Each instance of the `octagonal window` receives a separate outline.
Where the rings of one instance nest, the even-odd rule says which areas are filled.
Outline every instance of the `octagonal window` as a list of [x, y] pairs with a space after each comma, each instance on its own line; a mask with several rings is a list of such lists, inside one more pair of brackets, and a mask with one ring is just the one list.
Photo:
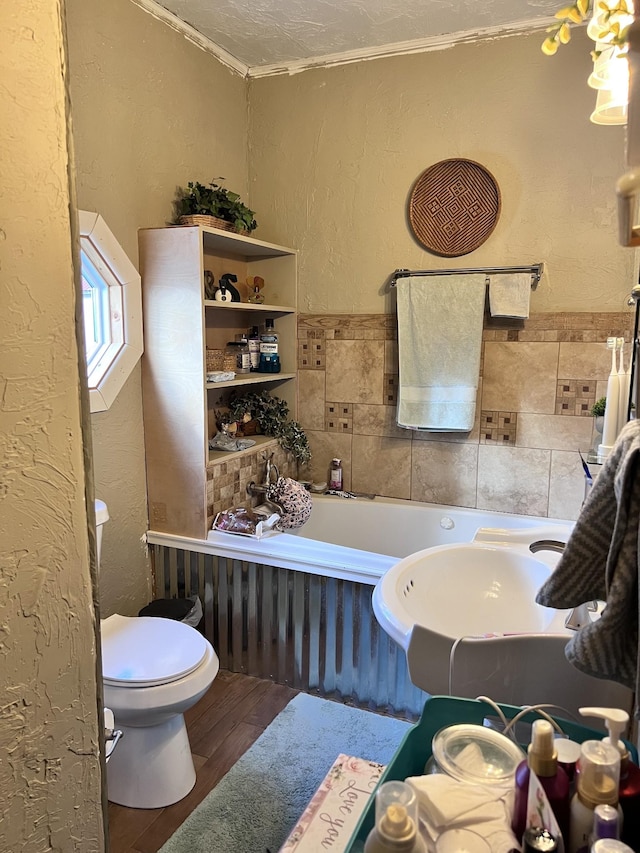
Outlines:
[[103, 411], [109, 408], [141, 356], [143, 350], [142, 324], [141, 285], [140, 275], [101, 216], [93, 212], [79, 211], [83, 322], [91, 412]]

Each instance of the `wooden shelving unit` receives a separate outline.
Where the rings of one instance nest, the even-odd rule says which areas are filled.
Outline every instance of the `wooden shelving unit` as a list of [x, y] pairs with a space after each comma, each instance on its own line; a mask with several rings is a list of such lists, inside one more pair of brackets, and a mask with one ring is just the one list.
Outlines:
[[[228, 390], [251, 386], [251, 390], [271, 389], [287, 402], [292, 416], [296, 418], [296, 358], [297, 251], [248, 237], [201, 226], [140, 229], [139, 244], [143, 294], [145, 352], [142, 361], [143, 403], [150, 527], [155, 531], [205, 539], [207, 531], [207, 466], [236, 454], [208, 450], [208, 439], [215, 434], [215, 410]], [[206, 348], [222, 348], [238, 334], [255, 325], [262, 329], [268, 316], [275, 318], [282, 372], [278, 374], [247, 373], [227, 382], [206, 382]], [[224, 273], [236, 274], [241, 295], [248, 297], [247, 276], [262, 276], [269, 304], [218, 302], [204, 299], [204, 270], [211, 271], [217, 282]], [[259, 444], [275, 440], [259, 436]]]

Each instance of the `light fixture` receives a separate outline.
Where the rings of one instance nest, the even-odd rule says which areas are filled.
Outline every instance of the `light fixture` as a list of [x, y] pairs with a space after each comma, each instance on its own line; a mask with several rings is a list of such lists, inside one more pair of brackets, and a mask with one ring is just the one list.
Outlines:
[[596, 45], [597, 56], [594, 61], [594, 68], [588, 80], [589, 86], [597, 90], [596, 106], [589, 119], [594, 123], [604, 125], [626, 125], [629, 83], [629, 73], [626, 47], [624, 48], [598, 41]]

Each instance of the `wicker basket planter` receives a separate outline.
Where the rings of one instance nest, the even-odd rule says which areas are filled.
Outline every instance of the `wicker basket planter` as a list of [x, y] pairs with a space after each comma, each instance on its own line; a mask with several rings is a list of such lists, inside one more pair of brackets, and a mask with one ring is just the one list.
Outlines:
[[238, 229], [230, 222], [208, 215], [188, 215], [179, 217], [180, 224], [188, 226], [199, 225], [237, 233], [245, 233]]

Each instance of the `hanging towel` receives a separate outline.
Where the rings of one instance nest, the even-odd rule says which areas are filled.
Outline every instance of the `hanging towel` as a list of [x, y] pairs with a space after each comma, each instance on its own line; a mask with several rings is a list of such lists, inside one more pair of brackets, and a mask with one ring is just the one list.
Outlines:
[[565, 655], [576, 668], [589, 675], [614, 680], [634, 690], [637, 702], [640, 695], [638, 640], [639, 599], [638, 594], [638, 539], [640, 519], [640, 421], [634, 420], [624, 427], [583, 505], [581, 512], [556, 569], [537, 594], [536, 603], [560, 609], [570, 608], [592, 599], [601, 599], [607, 603], [599, 619], [580, 629], [566, 646]]
[[491, 317], [528, 318], [532, 278], [531, 273], [518, 273], [516, 274], [493, 274], [490, 279], [489, 288], [489, 300]]
[[399, 357], [399, 385], [397, 423], [404, 428], [437, 431], [469, 431], [473, 428], [479, 373], [485, 294], [485, 275], [464, 274], [423, 277], [402, 277], [397, 280], [398, 343]]

